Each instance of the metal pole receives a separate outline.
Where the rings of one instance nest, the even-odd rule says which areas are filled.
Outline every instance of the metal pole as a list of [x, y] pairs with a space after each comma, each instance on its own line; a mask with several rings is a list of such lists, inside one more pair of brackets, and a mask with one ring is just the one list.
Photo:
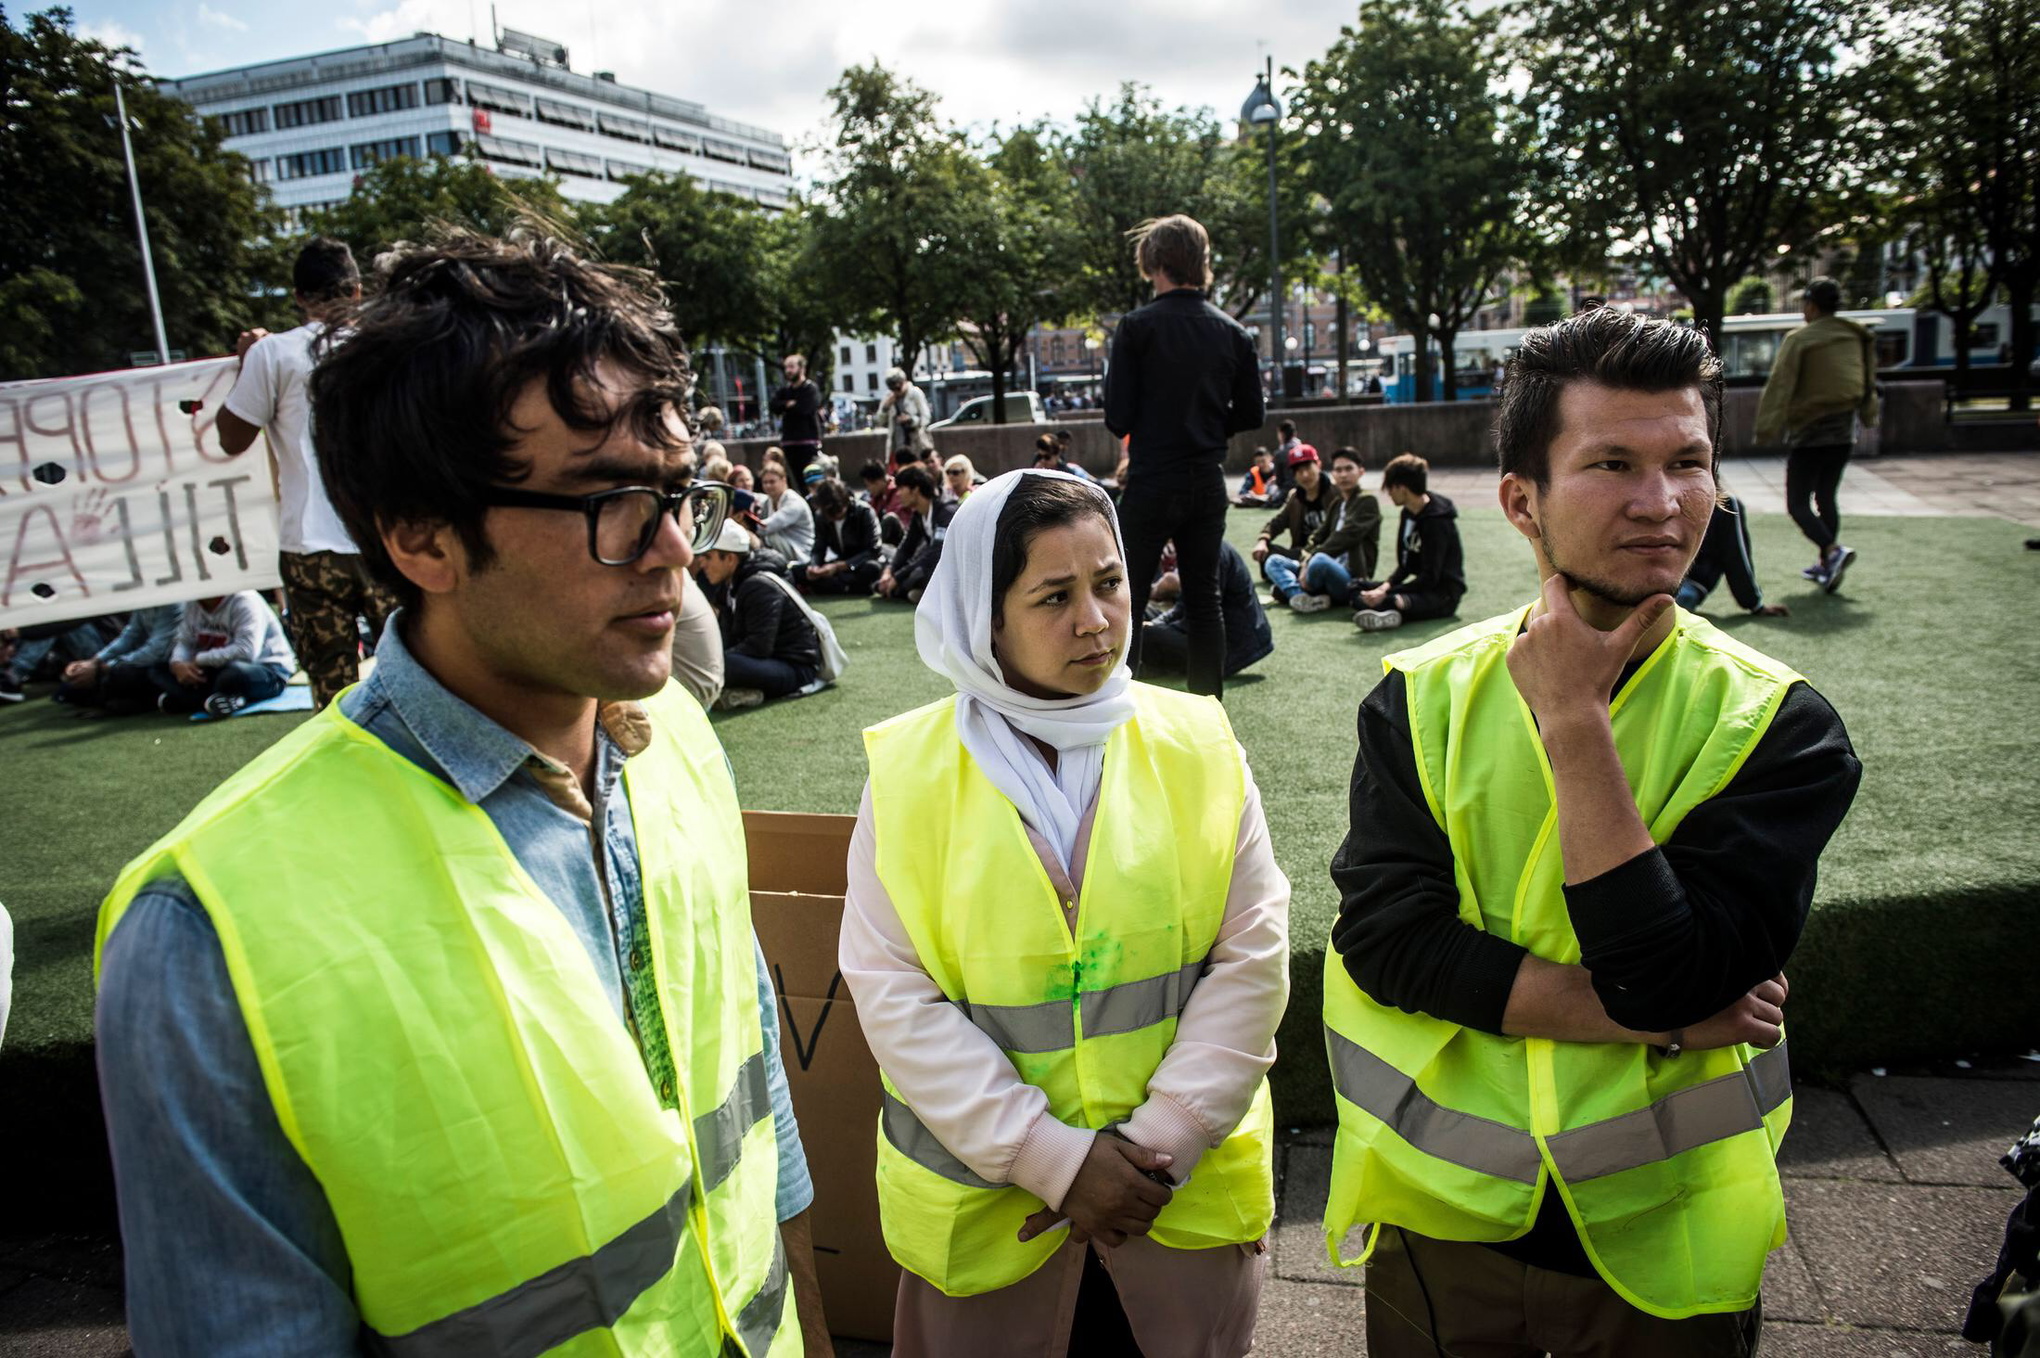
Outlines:
[[170, 353], [157, 283], [153, 267], [151, 248], [132, 148], [128, 120], [119, 76], [116, 72], [113, 81], [123, 152], [132, 195], [141, 257], [153, 323], [159, 364], [166, 365], [170, 362]]
[[[1283, 305], [1285, 300], [1281, 284], [1277, 190], [1276, 127], [1277, 120], [1270, 120], [1268, 126], [1270, 253], [1270, 307], [1272, 322], [1271, 368], [1272, 375], [1270, 407], [1281, 407], [1284, 399], [1283, 345]], [[1273, 96], [1272, 55], [1267, 60], [1266, 70], [1269, 93]]]

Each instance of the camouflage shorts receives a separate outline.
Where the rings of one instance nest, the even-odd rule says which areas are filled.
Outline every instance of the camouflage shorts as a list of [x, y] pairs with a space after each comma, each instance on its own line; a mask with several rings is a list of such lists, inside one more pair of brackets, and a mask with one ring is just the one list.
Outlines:
[[322, 709], [340, 691], [359, 677], [360, 637], [356, 619], [366, 620], [370, 637], [379, 637], [388, 616], [396, 606], [394, 598], [373, 582], [359, 555], [324, 551], [308, 553], [281, 553], [279, 563], [288, 610], [287, 623], [297, 657], [311, 681], [316, 706]]

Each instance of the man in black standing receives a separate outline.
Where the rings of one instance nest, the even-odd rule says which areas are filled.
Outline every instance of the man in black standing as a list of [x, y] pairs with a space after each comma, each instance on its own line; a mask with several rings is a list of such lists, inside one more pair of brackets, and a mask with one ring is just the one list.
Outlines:
[[780, 446], [786, 456], [790, 485], [802, 485], [805, 468], [821, 452], [821, 394], [815, 383], [808, 378], [804, 355], [791, 354], [782, 359], [785, 384], [773, 393], [768, 406], [780, 423]]
[[[1220, 550], [1228, 502], [1223, 466], [1229, 435], [1259, 427], [1265, 414], [1254, 344], [1243, 326], [1205, 299], [1211, 279], [1209, 238], [1199, 222], [1179, 214], [1145, 223], [1134, 232], [1136, 264], [1156, 293], [1153, 302], [1124, 316], [1114, 334], [1105, 382], [1105, 424], [1114, 435], [1130, 436], [1128, 472], [1119, 510], [1134, 617], [1141, 617], [1165, 542], [1176, 543], [1187, 641], [1187, 686], [1192, 693], [1220, 695], [1226, 645], [1219, 576]], [[1128, 661], [1138, 674], [1141, 644], [1136, 630]]]

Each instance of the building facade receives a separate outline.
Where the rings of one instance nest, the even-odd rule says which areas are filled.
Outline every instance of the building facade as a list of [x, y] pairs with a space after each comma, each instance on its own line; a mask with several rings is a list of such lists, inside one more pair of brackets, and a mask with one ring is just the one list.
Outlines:
[[287, 212], [327, 206], [347, 198], [357, 175], [381, 159], [468, 152], [506, 178], [552, 175], [570, 200], [607, 202], [622, 192], [626, 178], [649, 172], [690, 174], [706, 188], [732, 193], [778, 210], [790, 203], [792, 160], [783, 136], [769, 130], [713, 116], [702, 105], [618, 83], [610, 73], [581, 74], [568, 69], [563, 48], [552, 61], [425, 33], [412, 38], [158, 82], [162, 90], [221, 122], [228, 148], [249, 158], [252, 174]]
[[897, 341], [887, 336], [854, 336], [838, 332], [833, 339], [834, 354], [829, 375], [832, 394], [870, 402], [885, 395], [884, 376], [895, 365], [909, 371], [916, 382], [968, 369], [968, 356], [960, 343], [924, 346], [918, 361], [910, 368], [897, 360]]

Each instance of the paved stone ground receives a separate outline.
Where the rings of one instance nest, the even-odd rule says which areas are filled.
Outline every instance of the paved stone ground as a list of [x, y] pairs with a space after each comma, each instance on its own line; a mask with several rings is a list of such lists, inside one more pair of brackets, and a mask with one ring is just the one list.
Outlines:
[[[1957, 1337], [1971, 1287], [1991, 1268], [2018, 1188], [1996, 1160], [2040, 1111], [2040, 1057], [1858, 1075], [1842, 1091], [1801, 1085], [1783, 1157], [1791, 1240], [1769, 1263], [1763, 1352], [1769, 1358], [1890, 1358], [1982, 1352]], [[1318, 1227], [1329, 1179], [1330, 1135], [1326, 1129], [1292, 1129], [1278, 1153], [1280, 1211], [1273, 1237], [1272, 1281], [1263, 1299], [1257, 1351], [1286, 1358], [1352, 1358], [1365, 1353], [1361, 1272], [1330, 1266]], [[129, 1352], [122, 1314], [118, 1245], [107, 1238], [71, 1237], [23, 1241], [0, 1238], [0, 1358], [116, 1358]], [[887, 1346], [841, 1340], [837, 1358], [887, 1358]]]
[[[2017, 1201], [2016, 1184], [1995, 1162], [2040, 1111], [2040, 1060], [1860, 1075], [1842, 1091], [1801, 1086], [1783, 1160], [1792, 1239], [1772, 1260], [1767, 1279], [1766, 1358], [1902, 1358], [1982, 1351], [1957, 1337], [1970, 1289], [1994, 1262], [2006, 1216]], [[1358, 1270], [1333, 1270], [1317, 1230], [1329, 1175], [1329, 1133], [1313, 1130], [1293, 1134], [1279, 1150], [1280, 1218], [1275, 1232], [1273, 1282], [1263, 1299], [1258, 1350], [1286, 1358], [1365, 1354]], [[118, 1242], [103, 1236], [12, 1239], [0, 1219], [0, 1358], [112, 1358], [129, 1352], [123, 1320]], [[1840, 491], [1844, 516], [1997, 516], [2040, 528], [2040, 452], [1858, 458]], [[1784, 513], [1782, 458], [1731, 461], [1723, 479], [1757, 513]], [[1495, 482], [1490, 472], [1440, 469], [1432, 486], [1464, 504], [1486, 503]], [[839, 1358], [885, 1358], [886, 1346], [841, 1340]]]
[[[1843, 516], [1925, 516], [2002, 517], [2040, 528], [2040, 452], [2018, 453], [1950, 454], [1857, 458], [1852, 461], [1838, 493]], [[1734, 458], [1723, 464], [1722, 483], [1741, 498], [1752, 512], [1784, 514], [1784, 458]], [[1438, 469], [1431, 474], [1432, 487], [1464, 506], [1492, 504], [1495, 491], [1495, 474], [1486, 470]]]

